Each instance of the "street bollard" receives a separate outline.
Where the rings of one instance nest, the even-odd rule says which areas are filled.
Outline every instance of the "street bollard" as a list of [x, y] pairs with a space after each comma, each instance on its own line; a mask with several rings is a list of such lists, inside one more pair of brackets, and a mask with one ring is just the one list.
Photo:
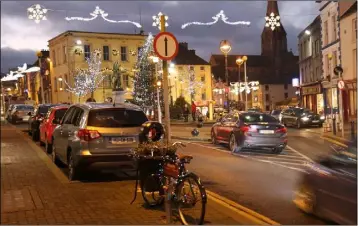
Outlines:
[[351, 140], [354, 141], [356, 139], [355, 134], [355, 122], [353, 121], [351, 121]]
[[167, 185], [165, 188], [165, 205], [166, 219], [166, 223], [170, 225], [171, 223], [172, 225], [172, 212], [171, 203], [172, 205], [171, 200], [171, 191], [172, 193], [171, 188], [172, 187], [171, 185]]
[[332, 125], [333, 135], [336, 135], [336, 118], [333, 118], [332, 121]]

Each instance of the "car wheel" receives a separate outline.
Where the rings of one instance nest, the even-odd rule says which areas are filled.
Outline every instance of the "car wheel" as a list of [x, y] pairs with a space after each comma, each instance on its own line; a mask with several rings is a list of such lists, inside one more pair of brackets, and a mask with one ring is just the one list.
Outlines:
[[37, 140], [38, 142], [38, 134], [36, 130], [34, 132], [33, 130], [31, 136], [32, 134], [32, 140], [36, 142]]
[[238, 146], [237, 143], [236, 138], [234, 134], [233, 133], [230, 137], [229, 143], [229, 147], [232, 154], [233, 153], [241, 151], [242, 147]]
[[301, 184], [297, 192], [295, 197], [294, 202], [297, 207], [304, 212], [309, 214], [313, 214], [315, 213], [316, 203], [316, 196], [313, 188], [307, 184], [306, 183], [302, 183], [304, 184]]
[[273, 153], [278, 154], [279, 154], [285, 149], [283, 148], [274, 148], [273, 151]]
[[211, 140], [212, 144], [216, 145], [217, 144], [218, 144], [216, 137], [216, 136], [213, 130], [211, 132]]
[[47, 137], [45, 135], [45, 148], [46, 152], [50, 154], [52, 150], [52, 144], [49, 144], [48, 141]]
[[299, 119], [297, 121], [297, 126], [296, 124], [297, 129], [300, 129], [302, 127]]
[[69, 153], [68, 168], [69, 168], [68, 177], [70, 181], [73, 181], [79, 179], [81, 175], [80, 175], [81, 173], [79, 167], [75, 165], [73, 157], [71, 153]]

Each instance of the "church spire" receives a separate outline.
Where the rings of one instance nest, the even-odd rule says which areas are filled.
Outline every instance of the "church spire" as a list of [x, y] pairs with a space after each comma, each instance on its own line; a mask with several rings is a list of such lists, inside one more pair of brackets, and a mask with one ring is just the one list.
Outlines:
[[279, 15], [279, 11], [277, 1], [273, 0], [268, 0], [267, 5], [267, 9], [266, 16], [270, 16], [271, 13], [274, 13], [275, 16]]

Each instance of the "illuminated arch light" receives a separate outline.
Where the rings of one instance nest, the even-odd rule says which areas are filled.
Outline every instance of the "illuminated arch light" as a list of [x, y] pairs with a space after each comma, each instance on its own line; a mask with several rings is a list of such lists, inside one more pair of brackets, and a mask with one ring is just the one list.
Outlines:
[[28, 17], [30, 20], [34, 20], [36, 24], [37, 23], [40, 23], [41, 20], [47, 20], [46, 14], [47, 14], [48, 9], [47, 9], [42, 6], [38, 4], [34, 4], [36, 5], [33, 5], [27, 9]]
[[271, 16], [266, 16], [265, 18], [266, 22], [265, 26], [268, 27], [270, 27], [272, 31], [277, 27], [280, 27], [280, 17], [279, 15], [275, 16], [275, 14], [273, 12], [269, 15]]
[[107, 13], [103, 10], [98, 7], [100, 6], [96, 6], [95, 10], [91, 13], [89, 14], [93, 17], [88, 18], [78, 17], [66, 17], [65, 19], [68, 21], [76, 20], [83, 21], [91, 21], [95, 19], [99, 16], [100, 16], [106, 21], [112, 23], [130, 23], [134, 25], [139, 28], [143, 27], [139, 24], [139, 23], [127, 20], [122, 20], [118, 21], [107, 19], [108, 13]]
[[190, 22], [182, 25], [181, 28], [184, 29], [189, 26], [193, 25], [197, 25], [208, 26], [212, 25], [218, 22], [220, 18], [224, 23], [231, 25], [244, 25], [248, 26], [252, 23], [248, 21], [238, 21], [232, 22], [228, 21], [228, 17], [225, 15], [223, 10], [221, 10], [218, 14], [211, 18], [215, 20], [214, 21], [205, 23], [201, 22]]

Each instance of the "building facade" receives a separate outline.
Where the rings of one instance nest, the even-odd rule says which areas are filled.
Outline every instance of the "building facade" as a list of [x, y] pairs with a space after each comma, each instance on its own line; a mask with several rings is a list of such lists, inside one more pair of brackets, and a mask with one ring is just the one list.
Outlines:
[[172, 102], [175, 102], [177, 98], [181, 96], [184, 97], [187, 102], [190, 103], [194, 102], [204, 115], [209, 111], [209, 118], [212, 119], [213, 117], [213, 108], [212, 85], [212, 78], [211, 67], [209, 63], [197, 55], [196, 56], [196, 51], [188, 48], [188, 43], [183, 42], [179, 44], [179, 50], [177, 55], [171, 62], [171, 66], [169, 69], [169, 80], [170, 94]]
[[336, 66], [341, 65], [340, 40], [339, 23], [339, 5], [337, 1], [323, 1], [319, 3], [320, 5], [320, 12], [321, 24], [322, 28], [321, 31], [322, 53], [322, 68], [323, 74], [322, 81], [322, 85], [324, 97], [325, 114], [331, 115], [331, 109], [333, 109], [333, 113], [338, 111], [338, 91], [337, 84], [339, 80], [338, 76], [334, 74], [334, 69]]
[[344, 81], [345, 85], [344, 89], [341, 91], [342, 97], [342, 102], [344, 111], [343, 113], [345, 121], [349, 121], [357, 118], [357, 52], [357, 1], [339, 1], [340, 11], [339, 19], [340, 27], [341, 53], [341, 65], [343, 70], [342, 79]]
[[300, 88], [301, 102], [301, 106], [309, 109], [316, 113], [324, 113], [324, 106], [323, 95], [321, 86], [322, 76], [322, 66], [321, 43], [321, 25], [320, 16], [317, 16], [311, 24], [306, 27], [298, 36], [300, 79]]
[[[89, 67], [86, 60], [94, 50], [100, 50], [102, 55], [102, 64], [101, 66], [103, 70], [108, 69], [109, 72], [112, 69], [115, 62], [119, 63], [122, 69], [126, 71], [126, 76], [121, 76], [121, 83], [127, 92], [125, 99], [132, 99], [133, 83], [132, 77], [134, 74], [133, 70], [136, 62], [139, 48], [143, 46], [147, 35], [139, 34], [103, 33], [75, 31], [67, 31], [49, 40], [50, 57], [52, 64], [51, 70], [52, 98], [52, 103], [68, 102], [72, 103], [79, 102], [83, 102], [92, 95], [90, 94], [80, 98], [68, 91], [66, 83], [73, 87], [75, 74], [77, 69], [85, 69]], [[103, 102], [107, 97], [112, 97], [111, 81], [110, 72], [103, 82], [93, 94], [93, 98], [98, 102]]]

